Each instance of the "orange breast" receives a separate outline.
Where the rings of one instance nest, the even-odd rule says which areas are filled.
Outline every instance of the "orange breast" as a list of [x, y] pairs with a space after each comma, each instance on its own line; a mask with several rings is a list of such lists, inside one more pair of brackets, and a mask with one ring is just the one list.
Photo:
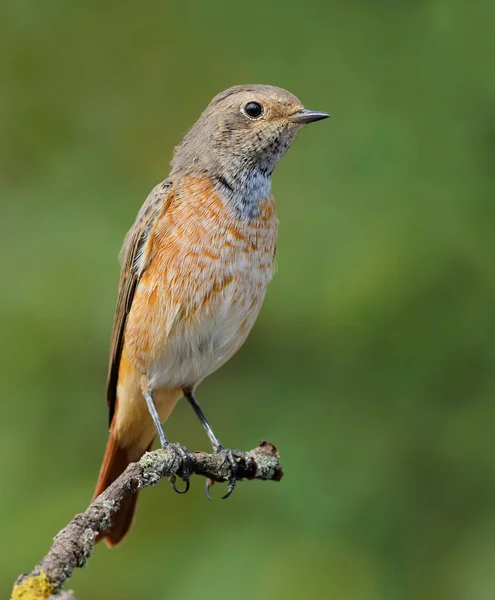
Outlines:
[[173, 198], [166, 212], [155, 223], [141, 258], [146, 265], [135, 295], [127, 323], [125, 337], [126, 355], [159, 386], [194, 385], [226, 361], [243, 343], [259, 312], [273, 269], [277, 224], [273, 196], [261, 203], [259, 218], [242, 222], [215, 189], [209, 179], [187, 178], [172, 188]]

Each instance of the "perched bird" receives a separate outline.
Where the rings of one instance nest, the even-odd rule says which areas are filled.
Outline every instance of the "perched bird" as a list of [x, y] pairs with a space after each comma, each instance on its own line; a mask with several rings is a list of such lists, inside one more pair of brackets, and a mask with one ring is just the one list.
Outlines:
[[[169, 177], [152, 190], [125, 239], [121, 253], [121, 275], [112, 336], [107, 391], [110, 421], [109, 437], [95, 493], [95, 498], [120, 475], [130, 462], [138, 460], [152, 445], [157, 433], [163, 448], [169, 444], [162, 425], [182, 395], [188, 400], [205, 428], [215, 452], [225, 452], [232, 465], [232, 475], [227, 496], [235, 486], [235, 462], [214, 434], [194, 396], [198, 384], [222, 365], [242, 346], [258, 315], [273, 271], [277, 231], [275, 204], [271, 191], [271, 179], [274, 168], [294, 140], [302, 125], [326, 118], [328, 114], [306, 110], [295, 96], [280, 88], [266, 85], [243, 85], [230, 88], [215, 97], [175, 151]], [[109, 526], [101, 535], [109, 546], [115, 546], [124, 538], [131, 524], [136, 502], [136, 494], [125, 499]]]

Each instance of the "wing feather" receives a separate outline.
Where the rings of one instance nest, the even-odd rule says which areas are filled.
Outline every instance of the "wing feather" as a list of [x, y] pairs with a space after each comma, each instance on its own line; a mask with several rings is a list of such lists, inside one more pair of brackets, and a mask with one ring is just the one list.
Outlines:
[[139, 212], [135, 222], [127, 234], [120, 254], [121, 268], [118, 297], [115, 313], [112, 333], [108, 375], [107, 380], [107, 402], [109, 409], [109, 422], [111, 423], [115, 409], [117, 384], [127, 318], [131, 308], [135, 292], [140, 279], [147, 266], [141, 258], [145, 252], [152, 228], [158, 216], [168, 208], [170, 197], [171, 181], [166, 180], [152, 190]]

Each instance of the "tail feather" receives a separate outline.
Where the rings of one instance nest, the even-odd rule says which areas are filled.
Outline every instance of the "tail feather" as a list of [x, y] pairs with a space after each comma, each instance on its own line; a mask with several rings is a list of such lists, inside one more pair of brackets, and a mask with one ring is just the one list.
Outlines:
[[[130, 462], [137, 460], [147, 451], [151, 448], [153, 442], [146, 448], [141, 451], [134, 448], [123, 448], [119, 444], [116, 437], [111, 430], [93, 498], [93, 500], [111, 485], [123, 472]], [[96, 541], [104, 540], [109, 547], [113, 547], [122, 542], [129, 530], [132, 523], [137, 502], [138, 494], [136, 493], [126, 497], [122, 500], [119, 510], [112, 517], [110, 526], [99, 534]]]

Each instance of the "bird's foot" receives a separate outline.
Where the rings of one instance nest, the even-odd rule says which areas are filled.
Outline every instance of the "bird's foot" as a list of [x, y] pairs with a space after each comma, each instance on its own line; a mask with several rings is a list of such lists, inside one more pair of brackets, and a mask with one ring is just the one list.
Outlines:
[[176, 485], [177, 476], [175, 474], [169, 477], [168, 479], [174, 491], [180, 494], [184, 494], [188, 492], [190, 487], [190, 479], [191, 471], [190, 467], [193, 457], [191, 452], [179, 444], [177, 443], [169, 443], [165, 449], [170, 449], [174, 451], [181, 466], [179, 469], [181, 472], [179, 476], [185, 483], [185, 490], [180, 490]]
[[[219, 454], [223, 457], [224, 461], [229, 463], [230, 469], [229, 484], [226, 493], [222, 497], [222, 499], [227, 499], [231, 495], [235, 488], [237, 479], [236, 478], [238, 467], [234, 452], [230, 449], [226, 449], [221, 446], [214, 449], [215, 454]], [[215, 482], [208, 478], [205, 485], [205, 492], [208, 499], [212, 499], [209, 492], [211, 487]]]

